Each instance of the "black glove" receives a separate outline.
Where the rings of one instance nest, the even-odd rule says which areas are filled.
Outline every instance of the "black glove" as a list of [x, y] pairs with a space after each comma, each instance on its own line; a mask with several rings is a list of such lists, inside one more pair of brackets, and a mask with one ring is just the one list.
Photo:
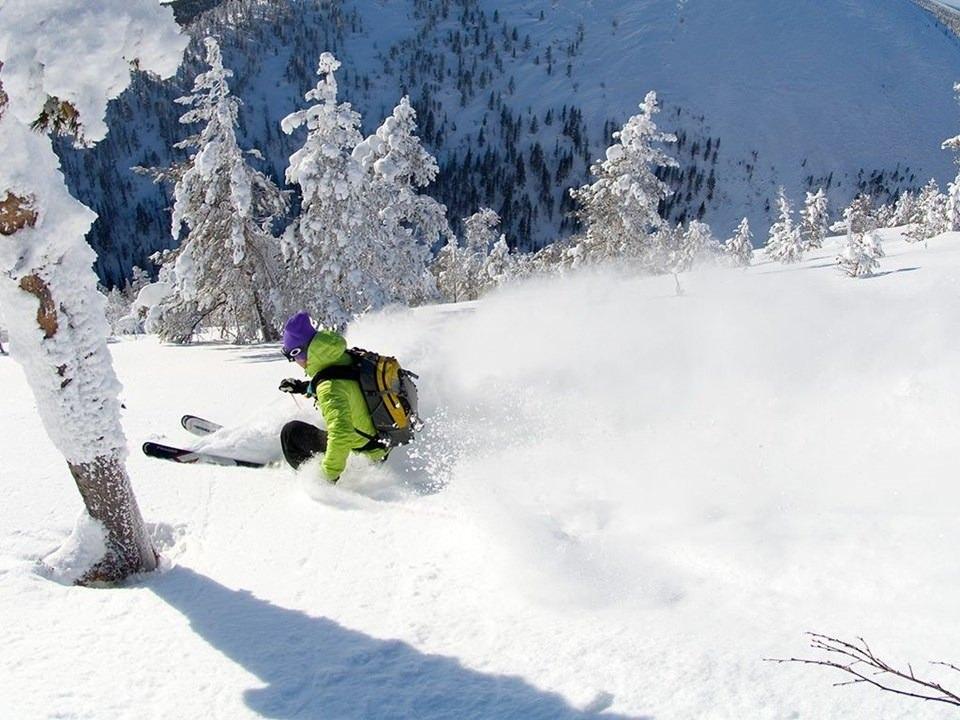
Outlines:
[[309, 386], [309, 382], [292, 378], [289, 378], [282, 381], [279, 386], [279, 390], [282, 392], [305, 395], [307, 393]]

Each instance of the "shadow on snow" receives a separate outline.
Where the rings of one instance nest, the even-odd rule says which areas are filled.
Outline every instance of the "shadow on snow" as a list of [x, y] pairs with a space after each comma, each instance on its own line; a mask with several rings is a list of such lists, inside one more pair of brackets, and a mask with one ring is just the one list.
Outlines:
[[193, 630], [214, 648], [259, 678], [267, 687], [246, 690], [243, 697], [250, 710], [270, 718], [402, 719], [481, 718], [540, 720], [629, 720], [625, 717], [601, 712], [613, 699], [603, 694], [593, 704], [596, 710], [577, 710], [556, 694], [540, 690], [516, 676], [485, 674], [466, 668], [456, 658], [425, 654], [402, 641], [378, 639], [346, 628], [331, 620], [276, 606], [245, 591], [234, 591], [188, 568], [177, 567], [163, 575], [150, 579], [148, 586], [157, 596], [187, 617]]

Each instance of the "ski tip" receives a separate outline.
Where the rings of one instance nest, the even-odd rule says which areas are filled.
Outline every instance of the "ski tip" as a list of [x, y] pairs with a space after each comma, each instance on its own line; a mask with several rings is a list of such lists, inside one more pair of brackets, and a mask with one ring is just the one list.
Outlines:
[[182, 427], [185, 429], [187, 429], [188, 424], [192, 416], [188, 414], [184, 414], [181, 418], [180, 422]]

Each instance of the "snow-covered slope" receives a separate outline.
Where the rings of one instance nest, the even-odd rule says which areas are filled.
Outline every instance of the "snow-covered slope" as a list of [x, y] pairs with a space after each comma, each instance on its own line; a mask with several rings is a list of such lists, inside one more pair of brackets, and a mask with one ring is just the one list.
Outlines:
[[203, 414], [229, 425], [214, 447], [244, 441], [260, 459], [277, 455], [274, 431], [285, 419], [310, 413], [274, 388], [292, 369], [272, 348], [165, 347], [148, 338], [112, 345], [124, 391], [134, 484], [169, 569], [114, 591], [61, 586], [37, 574], [32, 563], [65, 541], [80, 507], [78, 494], [44, 436], [17, 364], [0, 356], [0, 382], [6, 401], [0, 423], [0, 707], [15, 718], [543, 718], [948, 718], [949, 708], [884, 695], [865, 687], [832, 688], [827, 671], [763, 663], [762, 658], [803, 655], [806, 629], [867, 638], [876, 650], [935, 677], [926, 660], [956, 661], [960, 645], [956, 453], [960, 416], [960, 298], [960, 233], [933, 239], [928, 250], [891, 239], [880, 277], [855, 282], [838, 274], [830, 247], [796, 267], [760, 264], [747, 271], [708, 271], [684, 279], [686, 295], [675, 297], [672, 278], [636, 279], [604, 273], [532, 282], [470, 304], [371, 314], [349, 329], [352, 343], [394, 352], [420, 375], [426, 429], [420, 441], [381, 469], [353, 465], [337, 488], [318, 485], [310, 468], [299, 474], [280, 467], [260, 471], [165, 464], [139, 456], [137, 445], [151, 436], [188, 443], [176, 422], [182, 412]]
[[[932, 175], [943, 183], [954, 174], [951, 155], [940, 150], [941, 140], [955, 135], [960, 117], [951, 86], [960, 76], [960, 41], [911, 0], [824, 0], [820, 2], [759, 2], [755, 0], [524, 1], [356, 0], [319, 4], [309, 0], [231, 0], [194, 22], [192, 33], [219, 36], [227, 64], [237, 72], [234, 87], [244, 100], [242, 140], [266, 152], [268, 169], [279, 179], [296, 142], [278, 132], [279, 119], [301, 105], [321, 51], [332, 50], [343, 60], [342, 93], [364, 113], [366, 130], [373, 130], [406, 91], [418, 109], [427, 145], [439, 156], [443, 169], [435, 191], [456, 220], [488, 205], [502, 214], [510, 242], [529, 249], [571, 231], [567, 190], [587, 180], [587, 166], [610, 142], [609, 134], [632, 115], [648, 90], [656, 89], [665, 103], [662, 124], [683, 138], [674, 150], [683, 167], [669, 179], [679, 192], [669, 210], [672, 219], [696, 216], [701, 211], [719, 234], [729, 233], [744, 214], [761, 233], [769, 224], [768, 204], [781, 183], [795, 201], [808, 189], [827, 185], [836, 209], [864, 189], [884, 199], [902, 189], [921, 186]], [[125, 169], [134, 164], [162, 164], [171, 160], [170, 146], [186, 133], [175, 121], [181, 109], [170, 101], [179, 91], [146, 82], [137, 85], [114, 109], [112, 138], [90, 153], [64, 153], [75, 192], [103, 214], [93, 239], [103, 254], [99, 271], [113, 280], [153, 249], [170, 244], [163, 193]], [[188, 88], [198, 64], [187, 62], [178, 87]]]

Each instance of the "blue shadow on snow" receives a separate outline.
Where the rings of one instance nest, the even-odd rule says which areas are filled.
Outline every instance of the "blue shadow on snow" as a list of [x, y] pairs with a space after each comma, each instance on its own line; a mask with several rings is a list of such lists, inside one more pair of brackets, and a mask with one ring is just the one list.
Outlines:
[[470, 720], [632, 720], [625, 716], [575, 709], [557, 694], [542, 691], [515, 676], [484, 674], [464, 667], [456, 658], [425, 654], [402, 641], [377, 639], [343, 627], [333, 621], [277, 606], [243, 591], [234, 591], [188, 568], [178, 567], [148, 581], [147, 585], [156, 595], [188, 618], [192, 629], [208, 643], [268, 686], [244, 691], [245, 704], [254, 712], [270, 718], [393, 720]]

